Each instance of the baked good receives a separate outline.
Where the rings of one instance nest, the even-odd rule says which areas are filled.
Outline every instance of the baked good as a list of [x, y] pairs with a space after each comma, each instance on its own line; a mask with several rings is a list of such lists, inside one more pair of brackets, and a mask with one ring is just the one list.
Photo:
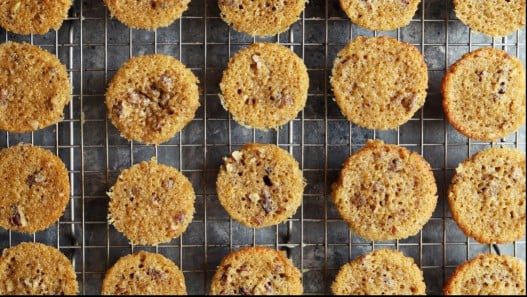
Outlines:
[[31, 233], [43, 230], [49, 227], [61, 217], [69, 201], [70, 187], [67, 169], [61, 159], [49, 151], [29, 144], [19, 144], [0, 151], [0, 198], [0, 227], [7, 229], [27, 233]]
[[302, 201], [304, 185], [304, 180], [297, 161], [286, 151], [273, 144], [267, 144], [247, 143], [239, 150], [235, 151], [228, 157], [224, 158], [224, 163], [220, 169], [217, 177], [216, 186], [219, 201], [232, 218], [249, 227], [259, 228], [274, 225], [284, 221], [295, 213]]
[[224, 258], [213, 276], [210, 291], [210, 295], [300, 295], [303, 293], [302, 280], [301, 282], [302, 275], [299, 271], [284, 254], [284, 252], [275, 250], [267, 247], [246, 247], [231, 253]]
[[39, 243], [24, 242], [12, 247], [4, 249], [0, 258], [0, 294], [5, 295], [74, 295], [78, 293], [78, 285], [75, 271], [69, 259], [56, 248]]
[[365, 37], [359, 36], [349, 43], [338, 54], [335, 60], [330, 81], [338, 105], [342, 113], [352, 122], [365, 128], [382, 130], [394, 129], [408, 121], [424, 104], [427, 92], [428, 82], [427, 66], [422, 55], [416, 47], [393, 38], [384, 36], [378, 37]]
[[58, 122], [62, 119], [64, 107], [69, 103], [71, 96], [71, 87], [65, 67], [54, 55], [36, 46], [25, 43], [6, 42], [0, 45], [0, 129], [10, 132], [26, 132], [35, 131]]
[[147, 295], [151, 296], [160, 295], [187, 295], [184, 276], [180, 269], [169, 259], [160, 254], [143, 251], [139, 252], [121, 257], [107, 272], [102, 284], [102, 295]]
[[521, 239], [526, 233], [526, 158], [523, 151], [516, 149], [495, 147], [478, 152], [470, 158], [459, 164], [453, 177], [448, 192], [448, 199], [452, 216], [460, 228], [467, 236], [472, 237], [482, 243], [506, 243]]
[[221, 15], [222, 19], [236, 30], [246, 33], [253, 36], [265, 36], [274, 35], [285, 31], [298, 19], [306, 4], [307, 0], [219, 0], [218, 5], [221, 11]]
[[487, 0], [483, 1], [477, 0], [453, 0], [454, 10], [457, 18], [467, 25], [473, 30], [492, 36], [506, 36], [525, 26], [526, 20], [526, 0]]
[[396, 29], [408, 25], [415, 14], [418, 6], [421, 0], [406, 0], [396, 1], [374, 0], [340, 0], [340, 5], [352, 22], [368, 29], [373, 30], [378, 30], [387, 31]]
[[420, 155], [397, 145], [385, 144], [379, 140], [369, 140], [365, 146], [347, 159], [344, 164], [338, 179], [333, 185], [332, 197], [337, 209], [354, 233], [368, 240], [384, 240], [403, 239], [417, 233], [431, 217], [437, 202], [437, 188], [431, 168], [427, 161]]
[[198, 80], [194, 74], [179, 61], [171, 56], [160, 54], [154, 54], [134, 57], [123, 64], [111, 80], [106, 93], [106, 103], [108, 115], [112, 122], [126, 139], [151, 144], [160, 144], [169, 140], [189, 122], [194, 118], [196, 111], [200, 105], [199, 100]]
[[229, 111], [238, 123], [249, 128], [253, 127], [264, 130], [281, 126], [295, 118], [304, 107], [306, 102], [309, 83], [307, 69], [302, 60], [292, 51], [284, 46], [273, 43], [255, 43], [236, 53], [230, 60], [223, 74], [220, 84], [221, 93], [219, 97], [224, 108]]
[[72, 0], [41, 0], [37, 1], [33, 0], [2, 0], [0, 3], [0, 26], [11, 32], [18, 34], [46, 34], [50, 29], [58, 30], [68, 15], [68, 11], [72, 5]]
[[524, 262], [514, 257], [503, 255], [500, 256], [492, 254], [481, 254], [476, 257], [458, 266], [448, 281], [444, 288], [444, 295], [526, 295], [526, 267]]
[[525, 123], [526, 111], [526, 88], [525, 69], [519, 59], [510, 55], [504, 51], [492, 48], [483, 48], [465, 54], [456, 63], [449, 67], [443, 79], [441, 89], [443, 97], [443, 106], [447, 119], [454, 128], [464, 135], [474, 139], [488, 141], [495, 141], [518, 129]]
[[104, 1], [110, 12], [111, 16], [116, 18], [130, 28], [143, 29], [154, 29], [168, 26], [176, 20], [180, 18], [183, 12], [187, 10], [190, 0], [104, 0]]
[[132, 243], [142, 245], [155, 245], [169, 241], [180, 236], [186, 229], [193, 218], [195, 197], [192, 185], [188, 179], [176, 169], [166, 165], [158, 164], [154, 159], [149, 162], [144, 161], [122, 171], [114, 185], [107, 194], [110, 198], [109, 205], [109, 221], [116, 229], [124, 234]]
[[332, 285], [332, 292], [336, 295], [425, 295], [426, 287], [424, 280], [423, 273], [410, 257], [406, 257], [402, 252], [393, 250], [383, 249], [379, 249], [359, 257], [341, 267]]

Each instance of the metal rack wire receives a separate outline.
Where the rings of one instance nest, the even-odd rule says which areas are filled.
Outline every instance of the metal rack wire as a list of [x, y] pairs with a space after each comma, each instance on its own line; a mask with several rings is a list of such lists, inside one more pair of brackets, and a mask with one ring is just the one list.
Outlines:
[[[340, 8], [338, 0], [311, 0], [299, 20], [287, 32], [268, 38], [254, 38], [230, 29], [220, 18], [216, 1], [193, 0], [181, 19], [166, 28], [150, 31], [130, 29], [110, 17], [102, 1], [76, 0], [68, 18], [60, 29], [41, 36], [22, 36], [0, 31], [5, 40], [30, 42], [56, 54], [68, 68], [73, 87], [73, 98], [65, 112], [65, 119], [57, 125], [33, 133], [19, 134], [0, 132], [0, 148], [26, 141], [49, 149], [62, 158], [68, 168], [71, 182], [71, 201], [59, 222], [47, 230], [30, 235], [0, 230], [0, 247], [5, 248], [23, 241], [36, 241], [56, 246], [73, 261], [82, 294], [98, 294], [106, 270], [121, 256], [140, 250], [156, 251], [172, 259], [184, 272], [189, 294], [207, 294], [214, 270], [224, 256], [242, 246], [265, 245], [286, 251], [297, 267], [303, 271], [304, 293], [330, 294], [330, 286], [340, 266], [361, 254], [383, 247], [398, 249], [412, 257], [423, 270], [429, 295], [440, 293], [443, 285], [457, 265], [481, 252], [491, 252], [492, 248], [465, 237], [452, 219], [445, 198], [445, 190], [458, 163], [479, 150], [492, 146], [502, 145], [526, 149], [525, 127], [496, 143], [483, 143], [467, 139], [449, 126], [443, 115], [439, 85], [446, 68], [465, 52], [484, 46], [499, 47], [520, 58], [525, 66], [525, 29], [503, 38], [491, 38], [471, 31], [455, 17], [450, 0], [423, 0], [413, 20], [408, 26], [389, 32], [373, 32], [351, 24]], [[344, 160], [370, 138], [377, 138], [406, 147], [421, 154], [431, 163], [438, 185], [439, 202], [432, 218], [416, 236], [403, 240], [379, 242], [366, 241], [351, 233], [334, 208], [329, 193]], [[413, 44], [424, 53], [429, 70], [429, 92], [426, 104], [408, 123], [393, 131], [371, 131], [349, 123], [341, 114], [333, 100], [328, 78], [335, 55], [346, 43], [357, 35], [388, 35]], [[154, 146], [126, 142], [106, 118], [104, 96], [106, 85], [120, 65], [130, 57], [150, 53], [163, 53], [176, 56], [200, 78], [201, 106], [192, 122], [166, 144]], [[277, 131], [263, 132], [240, 127], [220, 105], [217, 95], [222, 72], [232, 54], [255, 41], [277, 42], [289, 47], [305, 60], [310, 78], [308, 105], [296, 119]], [[302, 206], [287, 223], [262, 229], [249, 229], [230, 219], [215, 197], [215, 179], [222, 157], [247, 142], [276, 143], [286, 149], [299, 161], [307, 182]], [[105, 193], [113, 184], [120, 170], [155, 156], [160, 162], [176, 167], [192, 181], [197, 194], [195, 218], [183, 235], [169, 243], [155, 247], [133, 246], [107, 222], [107, 198]], [[527, 258], [524, 239], [498, 247], [501, 253]]]

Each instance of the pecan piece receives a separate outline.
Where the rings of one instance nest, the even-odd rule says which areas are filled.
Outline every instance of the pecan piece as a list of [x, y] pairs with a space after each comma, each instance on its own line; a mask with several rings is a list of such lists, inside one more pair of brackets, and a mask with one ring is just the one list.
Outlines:
[[163, 271], [155, 269], [156, 268], [151, 268], [147, 270], [147, 275], [151, 276], [152, 279], [157, 281], [158, 280], [162, 280], [164, 278], [165, 274]]
[[12, 207], [11, 205], [11, 215], [9, 219], [9, 221], [12, 226], [19, 227], [23, 227], [27, 225], [27, 221], [23, 212], [21, 208], [17, 205], [13, 205]]
[[261, 201], [261, 205], [266, 215], [272, 211], [272, 205], [271, 196], [268, 190], [266, 189], [265, 188], [262, 192], [263, 196], [263, 200]]
[[46, 176], [41, 172], [37, 170], [26, 179], [26, 184], [30, 187], [43, 182], [46, 180]]

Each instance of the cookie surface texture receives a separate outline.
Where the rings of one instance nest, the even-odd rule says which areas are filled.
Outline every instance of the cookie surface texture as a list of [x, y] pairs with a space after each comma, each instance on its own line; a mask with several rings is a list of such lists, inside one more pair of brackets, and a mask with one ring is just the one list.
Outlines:
[[2, 0], [0, 3], [0, 26], [11, 32], [18, 34], [46, 34], [50, 29], [58, 30], [61, 26], [63, 22], [67, 17], [69, 8], [72, 6], [72, 0], [41, 0], [37, 1], [33, 0]]
[[292, 51], [284, 46], [272, 43], [255, 43], [237, 52], [230, 60], [220, 83], [221, 94], [220, 99], [224, 108], [229, 111], [238, 123], [248, 128], [252, 127], [264, 130], [271, 128], [276, 128], [285, 124], [296, 117], [306, 104], [309, 80], [306, 66], [300, 58]]
[[19, 144], [0, 151], [0, 188], [0, 226], [6, 229], [27, 233], [31, 233], [47, 229], [61, 217], [69, 201], [70, 187], [67, 169], [61, 159], [49, 151], [29, 144]]
[[415, 263], [413, 259], [398, 251], [384, 249], [380, 249], [361, 256], [341, 267], [332, 285], [332, 290], [335, 295], [425, 295], [426, 287], [424, 280], [423, 273]]
[[390, 37], [365, 37], [359, 36], [349, 43], [338, 54], [334, 62], [330, 81], [336, 101], [342, 113], [352, 122], [362, 127], [381, 130], [394, 129], [408, 121], [424, 104], [427, 92], [428, 82], [427, 67], [423, 56], [414, 46]]
[[352, 155], [345, 161], [337, 182], [333, 184], [332, 198], [340, 214], [354, 233], [368, 240], [384, 240], [403, 239], [417, 233], [431, 217], [437, 202], [437, 186], [430, 166], [422, 156], [405, 148], [394, 145], [384, 144], [381, 140], [370, 141], [364, 147]]
[[102, 295], [187, 295], [184, 276], [180, 269], [169, 259], [162, 255], [143, 251], [137, 253], [121, 257], [107, 272], [102, 285]]
[[153, 160], [149, 162], [144, 161], [122, 171], [114, 185], [107, 194], [110, 198], [109, 207], [109, 220], [117, 230], [123, 233], [132, 243], [142, 245], [154, 245], [167, 242], [180, 236], [186, 229], [193, 218], [195, 197], [194, 190], [189, 180], [176, 169], [166, 165], [158, 164]]
[[4, 249], [0, 258], [0, 294], [5, 295], [76, 295], [78, 292], [78, 285], [75, 271], [69, 259], [56, 248], [39, 243], [34, 243], [24, 242], [13, 247]]
[[467, 25], [473, 30], [483, 33], [490, 36], [506, 36], [525, 26], [526, 22], [526, 0], [454, 0], [454, 10], [457, 18]]
[[108, 115], [112, 122], [126, 139], [133, 140], [149, 144], [160, 144], [169, 140], [189, 122], [194, 118], [196, 111], [200, 105], [199, 100], [198, 80], [194, 74], [179, 61], [171, 56], [160, 54], [155, 54], [135, 57], [123, 64], [112, 79], [106, 93], [106, 103]]
[[261, 144], [251, 143], [245, 145], [239, 150], [235, 151], [228, 157], [224, 158], [224, 163], [221, 167], [217, 177], [216, 185], [219, 201], [232, 218], [249, 227], [259, 228], [274, 225], [282, 222], [294, 214], [300, 205], [303, 197], [304, 181], [298, 162], [286, 151], [273, 144]]
[[252, 36], [265, 36], [274, 35], [283, 32], [289, 28], [293, 23], [297, 21], [305, 6], [307, 0], [219, 0], [218, 5], [221, 11], [221, 16], [224, 21], [238, 31], [246, 33]]
[[526, 222], [526, 156], [521, 150], [509, 148], [499, 148], [495, 147], [478, 152], [470, 158], [458, 165], [449, 188], [448, 197], [452, 216], [460, 228], [467, 236], [472, 237], [482, 243], [505, 243], [520, 239], [525, 236]]
[[71, 85], [64, 65], [52, 54], [36, 46], [25, 43], [6, 42], [0, 45], [0, 129], [10, 132], [29, 132], [44, 128], [62, 120], [64, 107], [69, 103], [71, 96]]
[[130, 28], [141, 29], [154, 29], [168, 26], [181, 17], [184, 11], [186, 11], [191, 0], [104, 0], [104, 1], [110, 12], [111, 16], [116, 18]]
[[285, 255], [284, 252], [275, 250], [267, 247], [251, 247], [247, 248], [243, 248], [228, 255], [224, 258], [214, 274], [211, 285], [210, 295], [300, 295], [303, 293], [302, 280], [302, 276], [300, 272]]
[[418, 6], [421, 0], [397, 0], [393, 1], [379, 0], [340, 0], [340, 5], [352, 22], [368, 29], [373, 30], [378, 30], [387, 31], [396, 29], [408, 25], [415, 14]]
[[514, 257], [503, 255], [500, 256], [492, 254], [481, 254], [471, 260], [459, 265], [444, 287], [444, 295], [526, 295], [526, 267], [524, 262]]
[[519, 59], [499, 49], [487, 48], [482, 48], [466, 54], [448, 69], [443, 79], [441, 89], [443, 97], [443, 107], [447, 118], [450, 123], [457, 131], [470, 138], [487, 141], [495, 141], [506, 136], [520, 128], [525, 123], [526, 111], [526, 88], [525, 69]]

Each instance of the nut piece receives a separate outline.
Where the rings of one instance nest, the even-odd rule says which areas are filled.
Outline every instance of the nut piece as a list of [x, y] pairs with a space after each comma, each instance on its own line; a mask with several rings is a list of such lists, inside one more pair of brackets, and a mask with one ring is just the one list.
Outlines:
[[46, 176], [40, 171], [36, 171], [26, 179], [26, 184], [30, 187], [43, 182], [46, 181]]
[[242, 159], [243, 155], [243, 153], [239, 151], [234, 151], [232, 154], [233, 159], [237, 162], [238, 162]]
[[12, 205], [11, 208], [12, 213], [9, 219], [10, 224], [17, 227], [23, 227], [27, 225], [27, 221], [23, 212], [20, 206], [16, 205]]

